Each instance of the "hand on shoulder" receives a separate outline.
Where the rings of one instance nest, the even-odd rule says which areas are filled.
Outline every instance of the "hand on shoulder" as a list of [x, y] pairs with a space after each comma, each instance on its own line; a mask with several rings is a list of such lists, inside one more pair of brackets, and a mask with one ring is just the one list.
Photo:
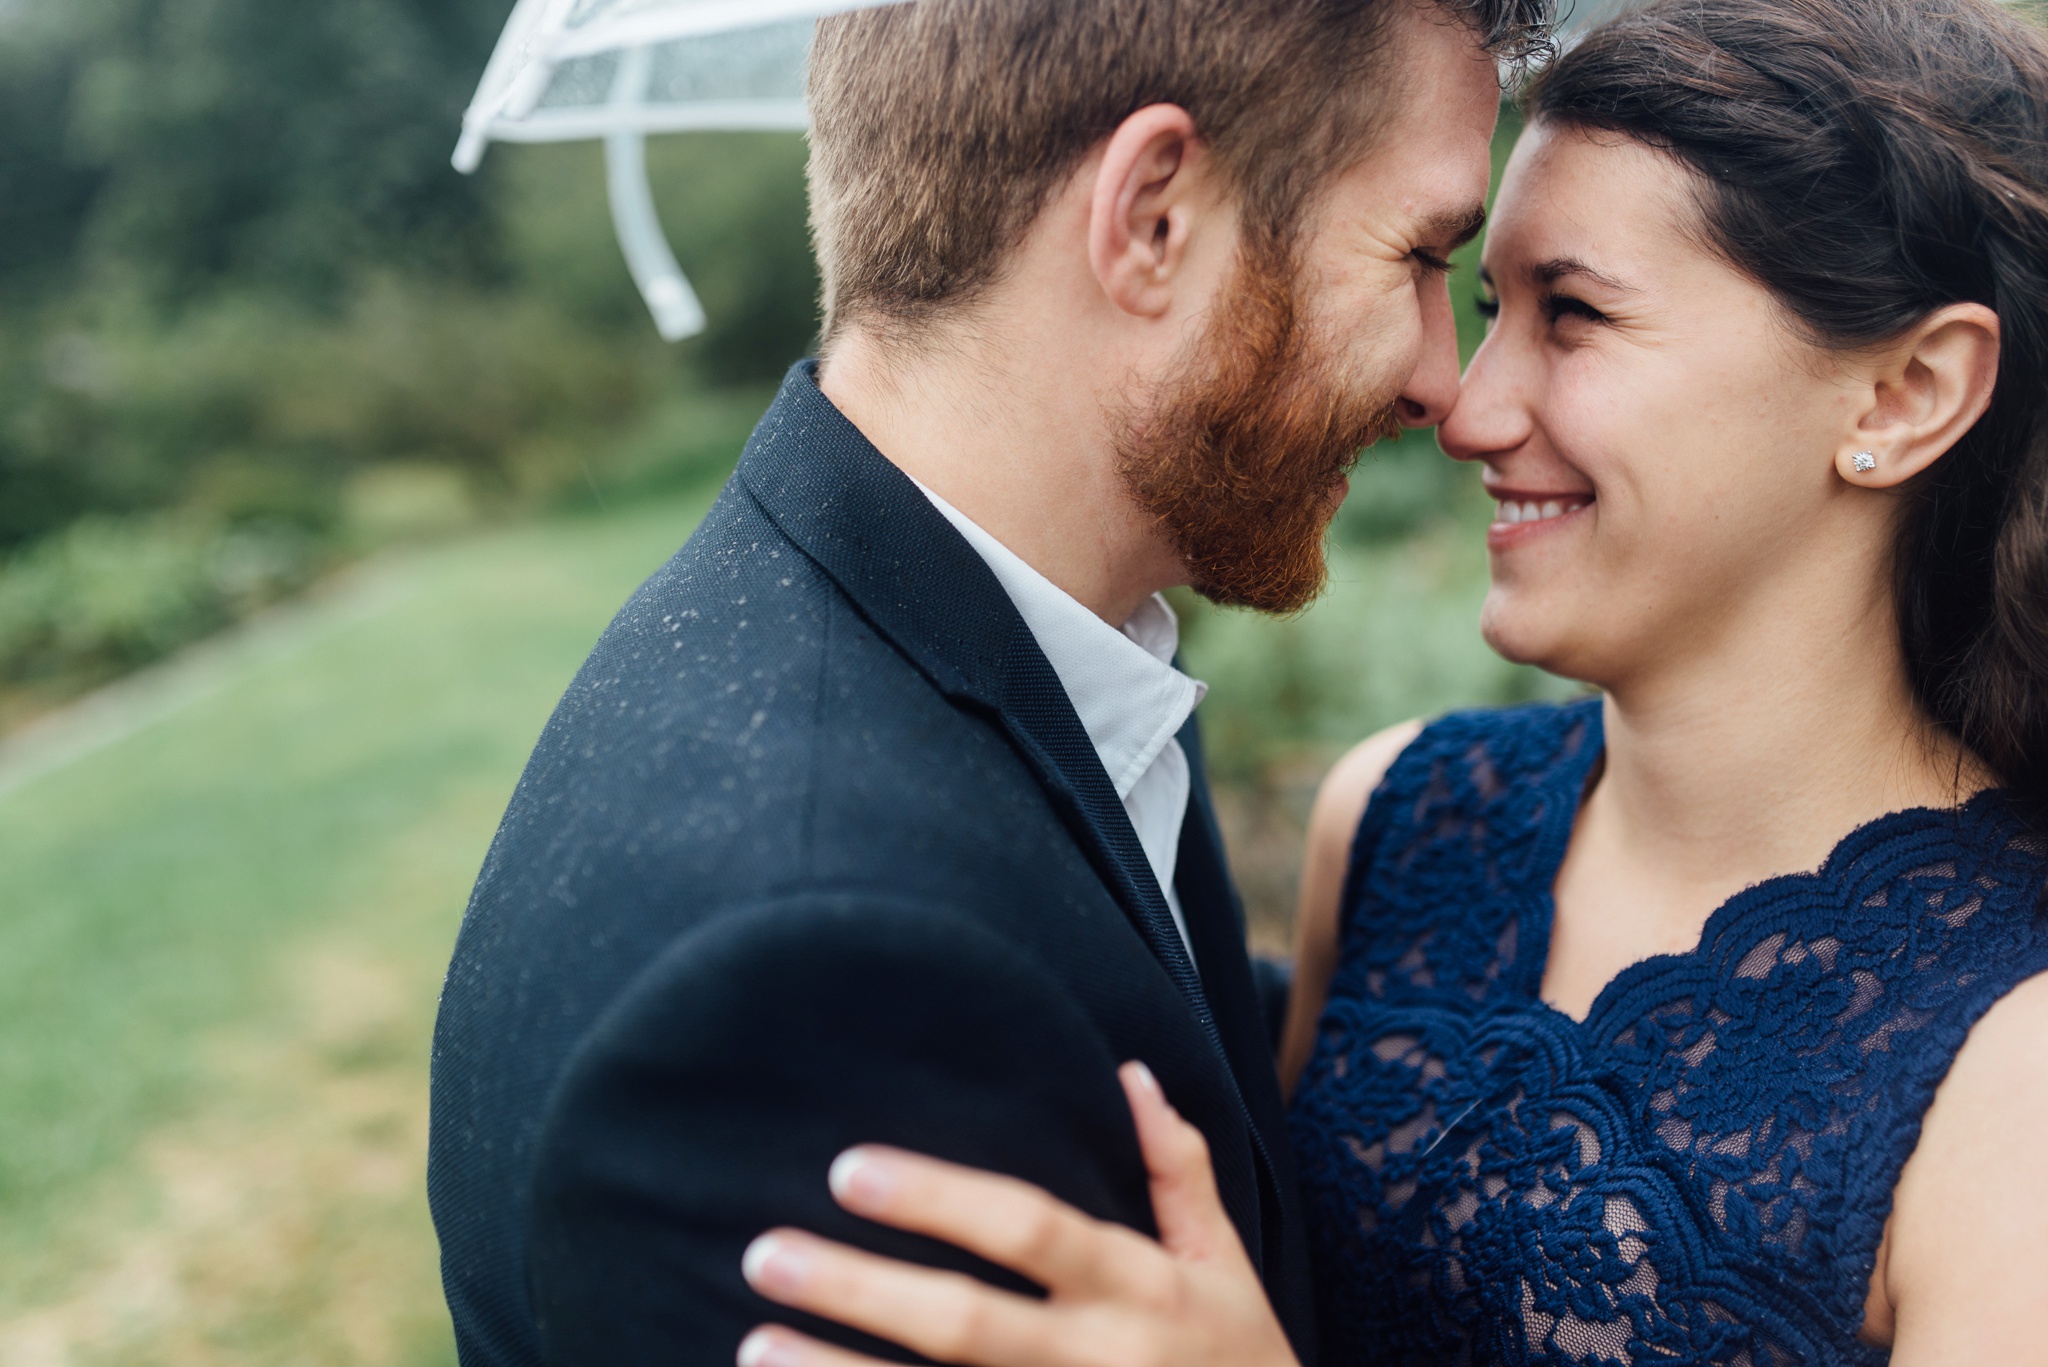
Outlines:
[[1417, 719], [1382, 731], [1355, 747], [1334, 766], [1321, 787], [1311, 815], [1297, 915], [1295, 976], [1279, 1063], [1283, 1088], [1291, 1092], [1311, 1052], [1315, 1029], [1336, 964], [1341, 902], [1353, 841], [1371, 798], [1397, 759], [1420, 736], [1425, 724]]
[[[749, 1247], [742, 1270], [754, 1289], [773, 1302], [860, 1329], [938, 1361], [996, 1367], [1301, 1367], [1217, 1191], [1208, 1145], [1199, 1130], [1178, 1115], [1148, 1068], [1134, 1061], [1120, 1071], [1146, 1165], [1159, 1240], [1120, 1224], [1095, 1220], [1030, 1184], [896, 1150], [865, 1147], [842, 1154], [832, 1167], [831, 1186], [837, 1203], [868, 1220], [963, 1247], [1045, 1289], [1042, 1299], [1004, 1291], [967, 1276], [881, 1257], [795, 1229], [774, 1229]], [[740, 1345], [738, 1367], [887, 1367], [884, 1363], [773, 1325], [759, 1328]]]
[[2048, 1203], [2048, 1059], [2048, 974], [2026, 982], [1999, 1002], [1974, 1028], [1927, 1113], [1920, 1140], [1900, 1179], [1869, 1303], [1864, 1337], [1892, 1345], [1894, 1367], [1929, 1367], [1951, 1363], [2048, 1364]]

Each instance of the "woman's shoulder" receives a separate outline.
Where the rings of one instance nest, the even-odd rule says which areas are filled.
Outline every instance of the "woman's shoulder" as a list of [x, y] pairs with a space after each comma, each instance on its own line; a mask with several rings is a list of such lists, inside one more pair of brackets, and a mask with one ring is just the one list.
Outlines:
[[1430, 908], [1461, 907], [1463, 916], [1484, 917], [1500, 898], [1519, 896], [1529, 878], [1548, 885], [1543, 868], [1561, 856], [1590, 774], [1604, 751], [1600, 701], [1589, 699], [1567, 704], [1540, 704], [1451, 714], [1421, 729], [1380, 778], [1362, 807], [1348, 851], [1345, 883], [1350, 910], [1362, 916], [1406, 918]]
[[1348, 819], [1344, 833], [1348, 840], [1381, 790], [1432, 792], [1438, 799], [1475, 801], [1480, 806], [1556, 773], [1560, 766], [1582, 767], [1601, 744], [1601, 712], [1597, 698], [1562, 704], [1536, 704], [1450, 713], [1431, 722], [1415, 721], [1380, 732], [1352, 750], [1330, 771], [1318, 801], [1318, 813]]
[[1480, 809], [1552, 776], [1560, 764], [1584, 768], [1600, 744], [1600, 710], [1597, 698], [1565, 704], [1540, 704], [1456, 712], [1431, 721], [1414, 720], [1377, 733], [1348, 752], [1331, 770], [1318, 793], [1309, 826], [1309, 859], [1312, 864], [1348, 865], [1368, 820], [1383, 828], [1398, 807], [1411, 822], [1446, 804]]
[[2023, 1361], [2038, 1344], [2038, 1316], [2030, 1290], [2015, 1286], [2010, 1269], [2040, 1266], [2048, 1257], [2048, 1166], [2038, 1159], [2039, 1136], [2048, 1125], [2048, 1065], [2039, 1042], [2048, 1035], [2048, 973], [2038, 973], [2007, 992], [1973, 1027], [1925, 1113], [1917, 1144], [1896, 1185], [1866, 1318], [1879, 1340], [1892, 1342], [1896, 1361]]
[[1348, 887], [1361, 865], [1372, 865], [1387, 843], [1414, 845], [1418, 834], [1394, 829], [1428, 822], [1443, 833], [1465, 827], [1464, 821], [1432, 821], [1432, 802], [1440, 819], [1443, 803], [1519, 787], [1522, 773], [1552, 769], [1559, 753], [1588, 763], [1599, 736], [1598, 701], [1455, 712], [1434, 721], [1409, 721], [1380, 732], [1338, 760], [1315, 798], [1297, 913], [1294, 992], [1280, 1058], [1280, 1075], [1290, 1087], [1315, 1045], [1315, 1025], [1337, 964]]
[[1366, 810], [1368, 802], [1401, 757], [1429, 730], [1430, 723], [1417, 718], [1374, 734], [1342, 757], [1326, 776], [1317, 797], [1311, 820], [1311, 842], [1326, 844], [1338, 840], [1347, 846]]

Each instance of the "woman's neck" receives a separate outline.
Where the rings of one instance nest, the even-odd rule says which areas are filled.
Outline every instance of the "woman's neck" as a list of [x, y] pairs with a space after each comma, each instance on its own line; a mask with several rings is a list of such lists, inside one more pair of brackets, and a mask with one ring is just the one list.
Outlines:
[[[1980, 766], [1924, 714], [1912, 695], [1887, 607], [1845, 632], [1839, 615], [1831, 632], [1779, 616], [1776, 630], [1736, 630], [1737, 639], [1697, 644], [1687, 659], [1610, 686], [1604, 704], [1607, 753], [1587, 798], [1556, 888], [1560, 917], [1544, 994], [1562, 1009], [1580, 1015], [1615, 971], [1650, 954], [1689, 951], [1713, 910], [1743, 889], [1775, 876], [1817, 869], [1847, 833], [1888, 813], [1915, 807], [1954, 805], [1989, 784]], [[1773, 617], [1742, 614], [1752, 624]]]
[[1646, 697], [1610, 693], [1605, 703], [1606, 757], [1602, 774], [1587, 804], [1647, 857], [1689, 883], [1751, 883], [1775, 874], [1816, 868], [1848, 831], [1888, 813], [1913, 807], [1951, 805], [1985, 785], [1955, 743], [1921, 713], [1901, 670], [1855, 687], [1849, 681], [1817, 679], [1788, 660], [1777, 669], [1721, 680], [1694, 679]]

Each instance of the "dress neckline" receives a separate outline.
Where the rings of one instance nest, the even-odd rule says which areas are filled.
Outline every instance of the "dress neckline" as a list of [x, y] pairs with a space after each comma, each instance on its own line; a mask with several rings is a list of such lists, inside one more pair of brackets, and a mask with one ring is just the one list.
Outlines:
[[[1587, 796], [1587, 781], [1606, 759], [1602, 700], [1593, 698], [1580, 705], [1589, 712], [1587, 739], [1581, 753], [1552, 773], [1547, 789], [1564, 818], [1547, 824], [1535, 851], [1532, 886], [1534, 942], [1523, 984], [1531, 1005], [1597, 1040], [1614, 1033], [1603, 1026], [1643, 987], [1674, 971], [1699, 966], [1730, 926], [1751, 910], [1795, 888], [1821, 889], [1838, 882], [1876, 846], [1888, 843], [1904, 832], [1940, 824], [1956, 830], [1984, 817], [2011, 810], [2004, 790], [1994, 787], [1982, 790], [1955, 807], [1918, 806], [1887, 813], [1857, 826], [1840, 837], [1818, 869], [1774, 875], [1742, 889], [1717, 906], [1703, 922], [1697, 943], [1689, 950], [1649, 955], [1622, 968], [1598, 990], [1583, 1020], [1547, 1002], [1542, 991], [1552, 951], [1556, 910], [1555, 886]], [[1625, 1017], [1627, 1024], [1640, 1018], [1640, 1011]]]
[[1705, 915], [1687, 953], [1649, 956], [1598, 987], [1582, 1023], [1540, 1001], [1556, 872], [1577, 823], [1585, 778], [1606, 751], [1596, 703], [1462, 712], [1432, 725], [1388, 772], [1355, 841], [1340, 956], [1293, 1120], [1325, 1304], [1325, 1356], [1388, 1367], [1503, 1355], [1565, 1367], [1633, 1359], [1882, 1366], [1884, 1354], [1857, 1339], [1892, 1197], [1935, 1093], [1977, 1021], [2019, 983], [2048, 972], [2048, 840], [2007, 790], [1883, 815], [1845, 832], [1815, 869], [1768, 877]]

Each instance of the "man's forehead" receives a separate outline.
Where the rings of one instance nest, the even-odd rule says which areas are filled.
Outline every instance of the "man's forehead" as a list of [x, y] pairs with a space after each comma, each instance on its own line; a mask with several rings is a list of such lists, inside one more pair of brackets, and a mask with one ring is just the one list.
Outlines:
[[1411, 186], [1419, 210], [1426, 213], [1468, 213], [1485, 201], [1493, 170], [1493, 144], [1499, 120], [1501, 96], [1493, 66], [1472, 62], [1469, 57], [1436, 73], [1444, 79], [1404, 84], [1410, 87], [1392, 95], [1365, 161]]
[[1422, 241], [1463, 245], [1485, 228], [1492, 170], [1491, 140], [1473, 133], [1464, 138], [1384, 147], [1381, 155], [1370, 157], [1357, 169], [1354, 204], [1377, 199], [1384, 213], [1390, 210]]

